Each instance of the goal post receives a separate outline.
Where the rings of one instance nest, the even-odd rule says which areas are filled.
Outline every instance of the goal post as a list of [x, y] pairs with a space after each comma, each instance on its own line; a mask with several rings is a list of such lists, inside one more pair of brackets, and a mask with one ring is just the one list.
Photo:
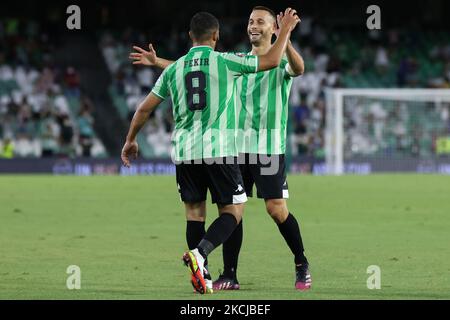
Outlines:
[[329, 174], [339, 175], [347, 173], [356, 173], [359, 169], [362, 173], [379, 172], [392, 172], [429, 170], [433, 171], [431, 167], [446, 160], [450, 166], [450, 89], [380, 89], [326, 89], [326, 114], [325, 137], [326, 171]]

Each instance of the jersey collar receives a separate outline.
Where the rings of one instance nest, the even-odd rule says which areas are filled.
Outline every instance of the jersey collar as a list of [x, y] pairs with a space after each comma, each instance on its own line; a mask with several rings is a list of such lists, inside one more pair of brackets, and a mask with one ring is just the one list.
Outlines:
[[208, 50], [213, 50], [212, 47], [205, 45], [199, 45], [201, 46], [196, 46], [192, 47], [189, 51], [193, 51]]

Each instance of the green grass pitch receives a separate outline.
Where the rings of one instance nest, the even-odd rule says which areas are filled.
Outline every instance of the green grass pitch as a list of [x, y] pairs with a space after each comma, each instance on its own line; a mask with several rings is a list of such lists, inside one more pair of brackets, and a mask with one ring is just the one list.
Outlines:
[[[450, 299], [450, 177], [435, 175], [375, 175], [334, 177], [289, 176], [290, 197], [289, 207], [299, 221], [311, 266], [313, 286], [309, 292], [295, 292], [293, 259], [276, 226], [265, 212], [261, 199], [249, 199], [244, 217], [244, 240], [238, 272], [242, 290], [234, 292], [218, 292], [212, 295], [195, 295], [189, 282], [188, 271], [181, 263], [181, 255], [186, 248], [184, 211], [177, 192], [174, 177], [108, 177], [0, 176], [0, 299], [265, 299]], [[66, 269], [70, 264], [81, 267], [81, 290], [66, 289]], [[367, 268], [370, 264], [381, 267], [381, 290], [367, 290]], [[221, 247], [210, 255], [210, 269], [214, 278], [222, 267]], [[217, 214], [216, 208], [208, 204], [209, 214], [208, 225]]]

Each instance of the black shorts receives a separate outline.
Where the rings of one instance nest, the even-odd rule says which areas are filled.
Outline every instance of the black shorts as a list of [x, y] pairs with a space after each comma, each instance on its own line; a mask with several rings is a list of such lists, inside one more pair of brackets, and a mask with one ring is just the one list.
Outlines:
[[176, 165], [176, 179], [179, 193], [183, 202], [193, 203], [205, 201], [207, 196], [207, 190], [209, 189], [213, 203], [224, 205], [245, 203], [247, 199], [245, 191], [243, 187], [243, 180], [237, 162], [237, 158], [233, 157], [233, 164], [228, 164], [223, 157], [219, 163], [211, 161], [202, 161], [202, 163], [184, 162]]
[[288, 186], [286, 176], [285, 155], [268, 155], [246, 154], [240, 154], [239, 157], [240, 168], [244, 183], [244, 186], [247, 196], [252, 197], [253, 193], [253, 186], [255, 183], [257, 190], [257, 197], [265, 199], [285, 199], [289, 198]]

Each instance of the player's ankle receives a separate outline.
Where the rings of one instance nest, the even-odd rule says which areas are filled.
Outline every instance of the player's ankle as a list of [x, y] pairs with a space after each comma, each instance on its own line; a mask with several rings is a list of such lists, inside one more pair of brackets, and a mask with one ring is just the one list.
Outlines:
[[196, 248], [199, 253], [203, 258], [206, 262], [207, 260], [207, 256], [204, 251], [201, 247], [198, 247]]
[[308, 263], [308, 261], [305, 255], [303, 253], [302, 255], [296, 256], [295, 259], [295, 264], [296, 266], [307, 265]]
[[234, 279], [238, 278], [237, 277], [237, 274], [235, 269], [231, 268], [224, 268], [223, 276], [227, 278]]

